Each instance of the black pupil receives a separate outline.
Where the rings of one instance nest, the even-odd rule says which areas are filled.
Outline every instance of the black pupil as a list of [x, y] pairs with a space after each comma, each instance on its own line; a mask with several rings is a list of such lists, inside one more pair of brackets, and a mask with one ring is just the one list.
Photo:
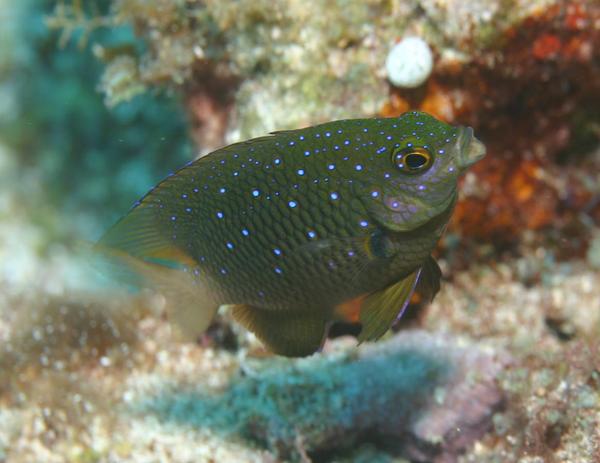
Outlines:
[[424, 166], [427, 162], [427, 158], [424, 156], [420, 154], [416, 153], [411, 153], [406, 156], [405, 161], [406, 165], [411, 169], [418, 169]]

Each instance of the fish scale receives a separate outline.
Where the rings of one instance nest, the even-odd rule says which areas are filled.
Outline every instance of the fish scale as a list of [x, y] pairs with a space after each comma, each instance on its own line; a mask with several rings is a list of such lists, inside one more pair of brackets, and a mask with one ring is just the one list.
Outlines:
[[[410, 112], [398, 118], [342, 120], [298, 130], [281, 132], [225, 147], [191, 163], [161, 182], [101, 239], [99, 247], [134, 260], [148, 285], [169, 293], [169, 279], [181, 279], [181, 270], [193, 275], [182, 313], [198, 313], [198, 331], [206, 327], [219, 304], [235, 304], [234, 316], [274, 350], [285, 355], [304, 355], [317, 349], [329, 321], [336, 319], [336, 307], [358, 297], [365, 297], [364, 339], [375, 339], [404, 306], [422, 272], [440, 272], [430, 256], [450, 216], [456, 199], [458, 176], [483, 155], [484, 149], [468, 128], [453, 128], [424, 113]], [[174, 307], [179, 307], [177, 291], [170, 293]]]

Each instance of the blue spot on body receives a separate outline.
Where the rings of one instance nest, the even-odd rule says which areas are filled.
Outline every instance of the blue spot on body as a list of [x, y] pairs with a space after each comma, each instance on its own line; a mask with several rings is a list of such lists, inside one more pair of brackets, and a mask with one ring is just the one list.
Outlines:
[[219, 190], [219, 193], [223, 194], [227, 191], [225, 187], [221, 187]]
[[363, 166], [360, 164], [356, 164], [355, 166], [355, 170], [357, 171], [361, 171], [363, 170]]
[[331, 137], [331, 132], [327, 131], [326, 133], [325, 131], [325, 136], [327, 137]]
[[220, 273], [223, 275], [226, 275], [228, 273], [227, 269], [223, 267], [223, 268], [220, 269]]
[[273, 163], [276, 165], [279, 165], [281, 163], [281, 159], [279, 158], [275, 158], [277, 159], [274, 159]]
[[298, 169], [297, 172], [298, 175], [303, 176], [305, 173], [304, 169]]
[[260, 190], [256, 189], [253, 189], [252, 191], [252, 195], [253, 197], [257, 197], [260, 196]]
[[331, 192], [330, 194], [330, 198], [333, 200], [335, 200], [339, 199], [339, 194], [336, 192]]
[[371, 197], [374, 198], [380, 197], [378, 196], [380, 195], [379, 191], [372, 191], [371, 193]]
[[284, 273], [283, 272], [283, 270], [279, 267], [275, 267], [274, 269], [275, 273], [280, 274]]
[[289, 146], [294, 146], [295, 144], [295, 142], [294, 141], [290, 141], [289, 144]]
[[329, 169], [327, 170], [334, 170], [335, 168], [335, 164], [331, 163], [332, 164], [328, 164], [327, 168]]
[[364, 228], [368, 226], [369, 225], [368, 221], [364, 220], [361, 220], [359, 223], [360, 226]]
[[228, 249], [233, 250], [234, 248], [234, 247], [233, 243], [229, 242], [227, 242], [226, 245]]
[[183, 194], [180, 196], [184, 199], [187, 199], [188, 197], [188, 195], [184, 193], [185, 194]]
[[311, 152], [308, 150], [304, 152], [304, 156], [308, 157], [309, 155], [310, 157]]
[[194, 188], [193, 191], [194, 193], [198, 193], [199, 191], [199, 189], [198, 188]]
[[280, 256], [282, 253], [281, 249], [277, 248], [274, 248], [273, 251], [274, 254], [278, 256]]
[[191, 213], [193, 209], [189, 207], [186, 207], [185, 210], [186, 212]]
[[241, 230], [242, 235], [247, 236], [249, 236], [250, 233], [248, 229], [245, 228]]
[[311, 230], [310, 229], [307, 233], [307, 235], [309, 239], [313, 239], [316, 238], [317, 234], [315, 231]]
[[293, 200], [291, 200], [288, 202], [288, 206], [291, 208], [293, 208], [297, 207], [297, 202]]
[[176, 221], [177, 217], [174, 215], [172, 216], [171, 217], [171, 221]]
[[224, 217], [224, 213], [220, 211], [219, 210], [216, 214], [216, 215], [218, 219], [222, 219]]

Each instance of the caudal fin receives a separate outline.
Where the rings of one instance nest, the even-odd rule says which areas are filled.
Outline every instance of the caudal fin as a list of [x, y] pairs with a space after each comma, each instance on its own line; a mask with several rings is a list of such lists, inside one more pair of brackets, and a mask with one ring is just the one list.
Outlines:
[[208, 327], [219, 305], [210, 290], [206, 281], [193, 273], [198, 265], [194, 258], [182, 249], [161, 227], [160, 216], [156, 214], [152, 204], [142, 204], [134, 209], [107, 232], [95, 246], [95, 251], [101, 256], [103, 263], [103, 271], [115, 280], [137, 288], [149, 288], [161, 294], [165, 299], [167, 315], [173, 321], [180, 332], [187, 339], [195, 339]]

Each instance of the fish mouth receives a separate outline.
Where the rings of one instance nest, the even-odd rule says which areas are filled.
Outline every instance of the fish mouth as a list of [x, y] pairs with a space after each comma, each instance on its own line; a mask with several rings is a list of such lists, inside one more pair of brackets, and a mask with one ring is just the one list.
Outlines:
[[464, 171], [484, 157], [486, 153], [486, 149], [482, 142], [475, 138], [471, 127], [461, 127], [459, 130], [459, 134], [455, 146], [458, 153], [457, 159], [459, 168]]

